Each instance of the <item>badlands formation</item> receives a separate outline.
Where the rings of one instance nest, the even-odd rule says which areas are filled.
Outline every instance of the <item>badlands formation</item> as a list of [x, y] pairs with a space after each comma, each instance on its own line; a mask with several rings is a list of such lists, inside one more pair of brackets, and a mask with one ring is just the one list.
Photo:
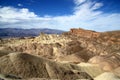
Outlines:
[[41, 33], [39, 36], [35, 37], [28, 37], [14, 38], [0, 39], [0, 80], [120, 80], [120, 31], [102, 32], [95, 32], [95, 31], [80, 29], [72, 29], [68, 32], [63, 33], [59, 35], [57, 34], [47, 34]]

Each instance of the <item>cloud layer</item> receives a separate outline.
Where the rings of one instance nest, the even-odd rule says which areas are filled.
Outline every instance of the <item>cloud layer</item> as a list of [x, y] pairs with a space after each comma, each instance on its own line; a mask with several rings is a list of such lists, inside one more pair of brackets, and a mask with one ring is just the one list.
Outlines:
[[103, 12], [99, 10], [103, 5], [102, 3], [93, 2], [89, 0], [74, 0], [74, 3], [77, 5], [72, 9], [74, 10], [73, 14], [69, 15], [62, 16], [58, 16], [54, 17], [55, 16], [46, 15], [43, 17], [41, 17], [37, 15], [33, 12], [30, 12], [29, 9], [25, 8], [20, 9], [12, 7], [0, 7], [0, 27], [3, 28], [9, 27], [12, 28], [51, 28], [65, 30], [69, 30], [71, 28], [77, 28], [81, 27], [82, 28], [94, 30], [99, 31], [116, 30], [120, 29], [120, 13], [103, 13]]

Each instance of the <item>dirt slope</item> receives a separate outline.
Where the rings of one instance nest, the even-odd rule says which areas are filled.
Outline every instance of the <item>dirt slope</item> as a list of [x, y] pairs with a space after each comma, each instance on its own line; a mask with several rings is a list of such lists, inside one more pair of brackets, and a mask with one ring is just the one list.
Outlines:
[[85, 72], [80, 72], [80, 70], [77, 70], [77, 67], [76, 70], [76, 72], [72, 71], [74, 70], [70, 65], [69, 68], [67, 64], [65, 65], [62, 64], [49, 61], [43, 58], [38, 57], [34, 56], [24, 53], [11, 53], [11, 54], [4, 56], [0, 58], [0, 73], [5, 74], [10, 74], [18, 76], [22, 78], [42, 78], [57, 79], [65, 80], [68, 79], [66, 80], [82, 79], [93, 79]]

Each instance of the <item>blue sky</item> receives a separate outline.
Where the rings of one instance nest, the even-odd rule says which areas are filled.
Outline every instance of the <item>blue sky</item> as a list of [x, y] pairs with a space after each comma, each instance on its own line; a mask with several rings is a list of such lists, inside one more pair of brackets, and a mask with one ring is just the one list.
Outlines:
[[116, 30], [120, 30], [120, 1], [118, 0], [0, 0], [0, 28], [48, 28], [64, 30], [68, 30], [71, 28], [81, 28], [93, 30], [98, 31], [107, 31]]

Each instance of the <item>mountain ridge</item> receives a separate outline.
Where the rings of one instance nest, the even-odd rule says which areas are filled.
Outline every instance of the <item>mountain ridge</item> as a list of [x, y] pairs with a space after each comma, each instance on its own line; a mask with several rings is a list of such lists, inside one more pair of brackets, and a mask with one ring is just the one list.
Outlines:
[[0, 28], [0, 38], [4, 38], [17, 37], [24, 37], [33, 36], [37, 36], [42, 32], [48, 34], [60, 34], [64, 32], [66, 31], [64, 31], [55, 29], [43, 28], [36, 29], [36, 28], [29, 29], [15, 28]]

